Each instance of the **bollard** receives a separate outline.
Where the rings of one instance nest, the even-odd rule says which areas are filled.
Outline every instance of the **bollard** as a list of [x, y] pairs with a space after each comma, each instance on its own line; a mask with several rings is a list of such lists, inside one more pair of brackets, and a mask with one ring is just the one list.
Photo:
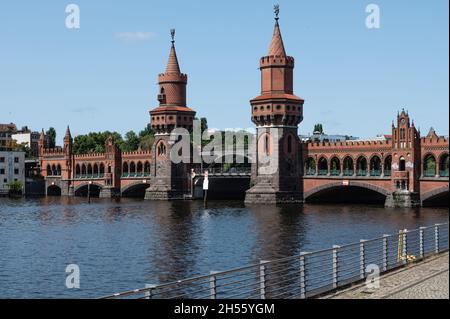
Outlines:
[[438, 254], [439, 252], [439, 224], [435, 224], [435, 253]]
[[262, 299], [266, 299], [266, 268], [265, 264], [269, 262], [267, 261], [260, 261], [260, 298]]
[[341, 246], [335, 245], [334, 244], [332, 253], [333, 267], [333, 288], [337, 288], [338, 286], [338, 251], [340, 247]]
[[157, 287], [156, 285], [151, 284], [147, 284], [146, 283], [145, 288], [149, 290], [145, 291], [144, 298], [145, 299], [152, 299], [152, 297], [153, 289]]
[[365, 270], [366, 266], [365, 257], [365, 244], [366, 240], [360, 240], [360, 279], [364, 279], [365, 277]]
[[403, 264], [407, 264], [408, 260], [407, 249], [407, 229], [404, 229], [403, 232], [402, 243], [403, 241], [402, 249]]
[[427, 227], [420, 227], [419, 232], [419, 250], [420, 258], [423, 259], [425, 255], [424, 250], [424, 232], [426, 228]]
[[307, 252], [301, 252], [300, 255], [300, 297], [301, 299], [305, 299], [306, 297], [306, 265], [305, 260]]
[[387, 271], [388, 267], [388, 237], [389, 239], [390, 235], [386, 235], [386, 234], [384, 235], [383, 236], [383, 253], [382, 251], [383, 257], [383, 270], [384, 272]]
[[216, 277], [215, 275], [219, 272], [213, 271], [211, 271], [210, 274], [211, 275], [210, 280], [210, 299], [217, 299], [217, 282]]

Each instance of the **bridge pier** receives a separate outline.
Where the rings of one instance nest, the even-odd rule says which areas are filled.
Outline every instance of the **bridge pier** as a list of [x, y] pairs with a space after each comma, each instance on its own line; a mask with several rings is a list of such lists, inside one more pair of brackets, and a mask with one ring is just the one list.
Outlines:
[[109, 186], [102, 187], [99, 194], [99, 198], [116, 198], [120, 197], [121, 193], [120, 194], [120, 189]]
[[260, 182], [246, 192], [245, 201], [246, 204], [298, 204], [304, 202], [303, 197], [303, 193], [296, 191], [284, 191], [276, 190], [271, 186], [269, 182]]
[[387, 196], [386, 199], [385, 203], [385, 207], [392, 208], [406, 208], [419, 207], [421, 206], [421, 202], [419, 194], [417, 193], [406, 191], [395, 191]]

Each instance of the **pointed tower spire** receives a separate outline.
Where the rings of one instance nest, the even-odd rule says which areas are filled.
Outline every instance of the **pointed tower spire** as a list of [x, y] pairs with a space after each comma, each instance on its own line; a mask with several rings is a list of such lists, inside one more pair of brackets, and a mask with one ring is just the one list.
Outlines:
[[270, 44], [268, 56], [286, 56], [286, 52], [284, 46], [280, 29], [278, 21], [279, 19], [279, 6], [278, 4], [274, 6], [275, 18], [275, 26], [273, 36]]
[[69, 137], [70, 139], [71, 135], [71, 134], [69, 126], [67, 126], [66, 133], [65, 132], [65, 137]]
[[175, 29], [171, 29], [172, 44], [170, 52], [169, 57], [168, 63], [166, 69], [166, 74], [170, 74], [174, 73], [179, 74], [181, 73], [176, 53], [175, 46]]

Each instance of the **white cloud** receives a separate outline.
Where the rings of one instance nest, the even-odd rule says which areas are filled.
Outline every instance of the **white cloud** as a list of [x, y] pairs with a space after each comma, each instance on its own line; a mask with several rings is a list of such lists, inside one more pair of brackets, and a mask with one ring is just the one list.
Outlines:
[[144, 32], [138, 31], [136, 32], [119, 32], [115, 33], [115, 38], [128, 41], [146, 41], [150, 39], [155, 37], [156, 34], [152, 32]]

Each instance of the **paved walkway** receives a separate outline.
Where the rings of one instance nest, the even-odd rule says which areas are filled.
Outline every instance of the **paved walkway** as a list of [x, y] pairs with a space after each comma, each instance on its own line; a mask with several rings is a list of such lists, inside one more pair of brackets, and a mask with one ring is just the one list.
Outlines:
[[332, 294], [324, 297], [326, 299], [449, 299], [449, 252], [433, 257], [432, 257], [416, 264], [412, 264], [404, 268], [389, 273], [380, 277], [380, 289], [370, 291], [366, 287], [364, 283]]

